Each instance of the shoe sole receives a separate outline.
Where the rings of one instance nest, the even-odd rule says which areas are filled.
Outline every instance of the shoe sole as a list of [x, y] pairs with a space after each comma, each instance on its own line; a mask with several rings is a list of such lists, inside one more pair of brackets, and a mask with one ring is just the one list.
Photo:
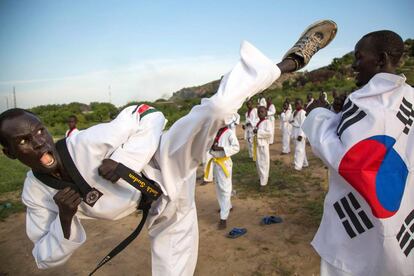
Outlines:
[[[330, 20], [319, 20], [308, 26], [306, 30], [302, 32], [302, 33], [299, 37], [299, 39], [309, 32], [313, 29], [326, 24], [332, 24], [333, 26], [333, 30], [330, 34], [330, 36], [329, 38], [320, 49], [324, 48], [325, 47], [335, 38], [337, 31], [337, 25], [334, 21]], [[325, 38], [324, 39], [325, 41]]]

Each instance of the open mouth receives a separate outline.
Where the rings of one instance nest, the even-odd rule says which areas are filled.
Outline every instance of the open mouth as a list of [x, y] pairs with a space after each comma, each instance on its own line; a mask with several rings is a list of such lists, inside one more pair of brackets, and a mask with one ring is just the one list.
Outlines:
[[53, 155], [49, 152], [47, 152], [43, 154], [40, 159], [41, 164], [45, 167], [50, 167], [55, 163], [55, 159]]

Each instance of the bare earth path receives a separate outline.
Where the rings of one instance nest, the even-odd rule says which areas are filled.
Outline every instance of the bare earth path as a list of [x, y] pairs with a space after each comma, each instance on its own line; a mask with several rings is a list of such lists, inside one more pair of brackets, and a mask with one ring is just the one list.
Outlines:
[[[318, 275], [320, 259], [309, 244], [317, 229], [317, 225], [311, 225], [304, 223], [298, 207], [289, 198], [279, 199], [269, 197], [239, 198], [237, 194], [232, 200], [234, 210], [230, 215], [227, 231], [220, 231], [216, 230], [218, 218], [218, 206], [215, 195], [214, 184], [196, 187], [196, 198], [198, 211], [200, 236], [199, 256], [195, 275]], [[118, 221], [103, 221], [87, 220], [83, 221], [88, 237], [87, 241], [70, 259], [65, 265], [45, 271], [37, 269], [31, 254], [32, 244], [25, 234], [25, 213], [13, 215], [0, 223], [0, 275], [87, 275], [99, 260], [133, 230], [140, 219], [140, 215], [134, 214]], [[101, 269], [96, 275], [150, 275], [150, 265], [151, 261], [149, 240], [145, 229], [142, 234], [125, 250], [112, 261]], [[280, 156], [280, 130], [276, 127], [276, 143], [271, 146], [271, 158], [288, 164], [292, 164], [292, 155]], [[325, 180], [327, 171], [313, 157], [308, 148], [308, 155], [311, 164], [312, 174]], [[283, 216], [284, 222], [276, 225], [260, 226], [260, 220], [263, 216], [273, 214]], [[245, 227], [249, 230], [246, 235], [234, 240], [229, 239], [224, 236], [233, 227]], [[324, 193], [317, 187], [313, 193], [317, 195]], [[244, 151], [244, 140], [239, 140]], [[240, 128], [237, 137], [243, 137]]]

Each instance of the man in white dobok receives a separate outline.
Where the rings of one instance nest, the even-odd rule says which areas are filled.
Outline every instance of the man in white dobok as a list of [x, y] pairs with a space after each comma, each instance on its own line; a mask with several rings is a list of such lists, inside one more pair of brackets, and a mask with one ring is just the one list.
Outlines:
[[312, 244], [321, 257], [321, 275], [355, 275], [359, 276], [414, 275], [414, 132], [413, 128], [414, 110], [414, 89], [405, 82], [406, 78], [395, 73], [404, 51], [404, 43], [399, 35], [391, 31], [376, 31], [363, 36], [355, 46], [353, 68], [356, 73], [355, 79], [359, 89], [349, 95], [341, 111], [337, 114], [325, 108], [318, 108], [311, 110], [305, 121], [303, 128], [316, 155], [320, 157], [329, 168], [330, 172], [328, 193], [325, 199], [322, 221]]

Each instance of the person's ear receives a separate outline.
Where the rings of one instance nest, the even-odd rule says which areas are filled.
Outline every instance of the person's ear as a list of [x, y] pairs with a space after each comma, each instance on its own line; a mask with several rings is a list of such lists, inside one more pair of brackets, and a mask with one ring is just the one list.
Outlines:
[[390, 57], [387, 52], [381, 52], [378, 57], [378, 66], [381, 68], [387, 68], [389, 66], [390, 62]]
[[3, 153], [9, 158], [12, 159], [16, 159], [16, 156], [8, 149], [10, 148], [5, 147], [3, 148], [2, 149]]

